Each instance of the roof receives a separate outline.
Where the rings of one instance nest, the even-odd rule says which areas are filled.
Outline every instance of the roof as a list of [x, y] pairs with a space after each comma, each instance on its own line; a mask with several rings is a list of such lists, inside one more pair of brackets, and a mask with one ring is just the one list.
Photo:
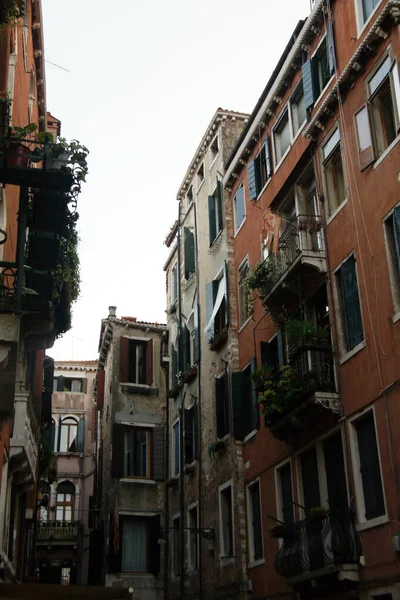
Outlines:
[[118, 320], [126, 321], [134, 324], [149, 325], [157, 327], [160, 326], [166, 326], [166, 324], [156, 322], [144, 321], [138, 321], [136, 317], [126, 316], [121, 316]]
[[66, 361], [55, 361], [56, 365], [60, 364], [79, 365], [97, 365], [98, 360], [68, 360]]

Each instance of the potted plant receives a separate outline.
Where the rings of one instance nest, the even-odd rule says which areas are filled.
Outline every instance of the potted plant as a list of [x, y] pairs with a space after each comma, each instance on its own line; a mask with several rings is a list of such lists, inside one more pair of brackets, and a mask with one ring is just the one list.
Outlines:
[[285, 530], [285, 527], [283, 523], [277, 522], [269, 529], [269, 533], [272, 538], [282, 538], [284, 534]]
[[196, 377], [197, 373], [197, 369], [196, 365], [189, 365], [183, 374], [182, 378], [182, 382], [185, 383], [189, 383]]
[[308, 516], [309, 520], [320, 520], [326, 516], [328, 511], [327, 507], [321, 506], [317, 506], [312, 508], [308, 511]]
[[15, 126], [11, 127], [11, 136], [7, 138], [2, 138], [2, 144], [0, 148], [3, 160], [3, 166], [15, 168], [24, 168], [28, 167], [31, 156], [31, 150], [26, 144], [22, 143], [22, 140], [26, 140], [30, 135], [36, 131], [37, 127], [33, 122], [23, 127]]

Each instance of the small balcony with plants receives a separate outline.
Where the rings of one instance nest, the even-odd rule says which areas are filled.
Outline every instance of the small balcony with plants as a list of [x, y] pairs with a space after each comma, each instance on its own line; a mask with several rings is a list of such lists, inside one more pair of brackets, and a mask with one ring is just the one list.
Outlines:
[[298, 584], [314, 579], [314, 585], [317, 586], [322, 577], [331, 577], [331, 583], [345, 584], [359, 579], [360, 559], [362, 553], [359, 536], [355, 526], [353, 513], [348, 510], [333, 509], [329, 510], [323, 507], [316, 507], [307, 512], [307, 518], [290, 525], [278, 524], [274, 526], [271, 535], [281, 539], [279, 551], [275, 559], [275, 569], [280, 576], [287, 578], [289, 584]]
[[265, 308], [270, 308], [278, 297], [279, 305], [289, 296], [305, 297], [307, 288], [315, 286], [321, 276], [326, 274], [327, 269], [322, 217], [317, 215], [295, 215], [286, 223], [286, 227], [280, 235], [276, 253], [271, 251], [265, 259], [252, 268], [247, 279], [247, 286], [250, 292], [256, 291], [261, 299]]

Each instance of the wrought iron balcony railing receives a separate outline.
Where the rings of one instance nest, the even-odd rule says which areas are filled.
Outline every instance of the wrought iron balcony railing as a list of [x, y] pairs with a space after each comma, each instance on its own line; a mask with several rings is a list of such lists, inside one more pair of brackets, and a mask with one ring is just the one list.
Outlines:
[[265, 275], [262, 288], [260, 291], [262, 296], [268, 295], [274, 286], [290, 267], [301, 253], [308, 253], [324, 258], [325, 254], [325, 247], [322, 217], [317, 215], [313, 216], [303, 215], [294, 215], [288, 223], [286, 228], [280, 236], [279, 243], [279, 252], [270, 254], [264, 261], [264, 269]]
[[361, 546], [359, 536], [356, 530], [352, 513], [348, 511], [331, 510], [321, 517], [305, 519], [285, 528], [282, 544], [275, 560], [275, 569], [279, 575], [290, 578], [309, 573], [311, 578], [314, 572], [327, 569], [341, 565], [357, 564], [361, 555]]
[[290, 365], [297, 374], [300, 380], [305, 386], [306, 392], [311, 393], [318, 392], [336, 392], [333, 361], [333, 355], [330, 343], [326, 342], [325, 344], [304, 344], [298, 347], [290, 361]]
[[36, 543], [56, 543], [58, 542], [63, 543], [67, 542], [77, 543], [82, 526], [79, 521], [39, 521], [37, 525], [37, 530]]

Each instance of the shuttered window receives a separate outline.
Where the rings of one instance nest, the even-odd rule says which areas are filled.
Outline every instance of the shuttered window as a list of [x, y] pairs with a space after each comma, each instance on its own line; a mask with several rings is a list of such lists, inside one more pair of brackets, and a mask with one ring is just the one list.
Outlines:
[[184, 409], [184, 432], [185, 454], [185, 464], [189, 464], [193, 462], [198, 457], [197, 454], [197, 406], [195, 405], [189, 409]]
[[188, 227], [184, 227], [184, 260], [185, 274], [185, 278], [187, 281], [195, 271], [195, 250], [194, 233]]
[[242, 183], [236, 193], [234, 197], [234, 215], [235, 233], [242, 224], [244, 220], [246, 215], [245, 206], [245, 200], [244, 187]]
[[209, 243], [211, 247], [215, 240], [223, 228], [223, 186], [221, 181], [217, 179], [217, 186], [213, 194], [208, 197], [208, 206], [209, 228]]
[[363, 106], [355, 115], [355, 121], [357, 133], [358, 146], [360, 169], [363, 170], [374, 161], [374, 154], [372, 136], [370, 127], [368, 110], [367, 106]]
[[357, 279], [356, 270], [356, 263], [353, 255], [348, 260], [343, 263], [339, 271], [340, 287], [343, 308], [344, 320], [344, 326], [346, 337], [346, 346], [348, 352], [356, 346], [363, 341], [364, 337]]
[[230, 419], [229, 402], [227, 384], [227, 378], [225, 374], [220, 377], [216, 378], [216, 414], [217, 436], [218, 440], [222, 438], [230, 431]]
[[373, 411], [370, 411], [353, 423], [356, 430], [358, 447], [359, 467], [361, 475], [365, 513], [365, 519], [369, 520], [385, 514], [385, 507], [377, 444]]
[[120, 339], [120, 383], [131, 383], [152, 385], [153, 381], [153, 340], [138, 340], [122, 337]]
[[330, 80], [335, 71], [335, 55], [334, 36], [332, 23], [328, 21], [326, 36], [313, 57], [303, 64], [302, 69], [302, 75], [304, 95], [304, 109], [311, 109], [320, 95]]
[[180, 471], [180, 424], [179, 419], [173, 426], [172, 450], [172, 469], [173, 475], [178, 475]]
[[249, 536], [250, 562], [261, 559], [263, 555], [262, 526], [260, 500], [260, 488], [259, 481], [257, 481], [249, 486], [248, 487], [248, 497], [249, 519]]
[[255, 366], [255, 358], [245, 370], [236, 373], [232, 373], [232, 403], [233, 417], [234, 435], [235, 439], [242, 440], [252, 431], [259, 427], [259, 410], [257, 397], [255, 387], [251, 378], [251, 374]]
[[143, 427], [134, 427], [115, 423], [113, 426], [112, 437], [112, 450], [111, 473], [113, 478], [120, 479], [124, 477], [141, 478], [160, 480], [164, 480], [164, 431], [162, 427], [155, 427], [150, 430]]

